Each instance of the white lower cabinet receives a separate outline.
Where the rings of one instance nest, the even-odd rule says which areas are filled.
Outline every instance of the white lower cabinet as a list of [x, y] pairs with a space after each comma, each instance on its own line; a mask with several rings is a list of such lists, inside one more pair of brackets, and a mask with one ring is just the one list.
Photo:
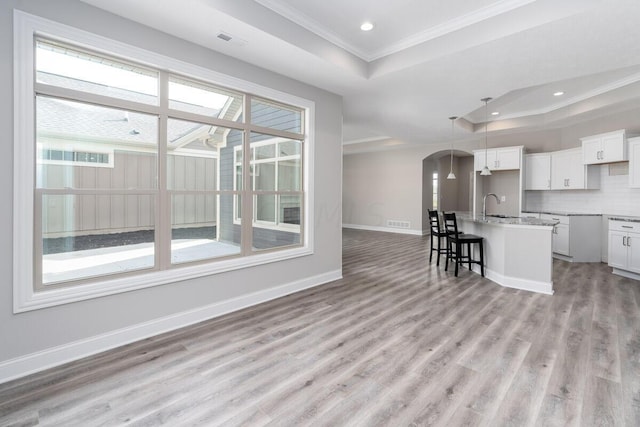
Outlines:
[[609, 223], [608, 265], [618, 269], [640, 274], [640, 222], [620, 221], [611, 220]]
[[555, 256], [562, 259], [573, 262], [600, 262], [602, 257], [601, 254], [601, 241], [600, 234], [602, 217], [599, 215], [563, 215], [549, 214], [545, 213], [540, 215], [541, 219], [560, 221], [554, 228], [552, 239], [552, 250]]
[[540, 215], [541, 219], [560, 221], [559, 223], [554, 226], [552, 237], [552, 251], [557, 254], [563, 255], [568, 257], [571, 256], [569, 236], [569, 227], [570, 221], [569, 216], [546, 214]]
[[569, 225], [560, 223], [555, 226], [554, 234], [552, 239], [553, 245], [553, 252], [567, 256], [571, 255], [570, 251], [569, 230]]

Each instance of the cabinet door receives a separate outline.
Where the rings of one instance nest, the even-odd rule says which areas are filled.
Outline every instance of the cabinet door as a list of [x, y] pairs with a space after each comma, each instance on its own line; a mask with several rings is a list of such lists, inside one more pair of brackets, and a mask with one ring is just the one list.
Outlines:
[[582, 138], [583, 160], [583, 164], [596, 164], [604, 162], [601, 158], [602, 144], [602, 139], [599, 137], [591, 139]]
[[569, 153], [565, 152], [557, 152], [551, 154], [551, 189], [558, 190], [567, 189], [568, 170], [570, 157]]
[[604, 136], [602, 138], [600, 159], [602, 163], [624, 161], [628, 159], [626, 150], [625, 137], [624, 131], [610, 135]]
[[533, 155], [529, 155], [525, 156], [525, 190], [547, 190], [551, 188], [551, 157], [547, 154]]
[[585, 167], [582, 162], [581, 153], [578, 151], [574, 152], [570, 152], [567, 158], [567, 168], [566, 172], [568, 181], [566, 187], [568, 189], [585, 189]]
[[520, 169], [520, 158], [521, 148], [508, 148], [504, 149], [496, 149], [496, 157], [494, 165], [494, 169], [499, 170], [509, 170]]
[[[474, 167], [475, 171], [480, 171], [484, 168], [485, 164], [485, 150], [474, 151]], [[496, 157], [496, 149], [489, 149], [486, 153], [486, 164], [490, 170], [494, 170], [496, 162], [497, 162]]]
[[557, 224], [555, 227], [553, 236], [552, 240], [553, 252], [564, 255], [570, 256], [569, 233], [569, 224]]
[[636, 273], [640, 273], [640, 234], [630, 233], [627, 236], [626, 246], [627, 252], [628, 270]]
[[640, 138], [636, 138], [629, 141], [629, 147], [628, 145], [629, 155], [629, 187], [634, 188], [640, 188]]
[[627, 269], [627, 246], [625, 245], [626, 241], [627, 233], [618, 231], [609, 231], [608, 254], [608, 266], [624, 269]]

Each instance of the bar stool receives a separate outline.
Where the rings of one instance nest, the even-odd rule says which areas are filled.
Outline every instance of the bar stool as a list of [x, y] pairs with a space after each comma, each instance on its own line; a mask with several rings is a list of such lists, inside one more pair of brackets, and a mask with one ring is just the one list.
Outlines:
[[[447, 254], [445, 266], [447, 272], [449, 259], [455, 262], [455, 276], [458, 277], [458, 265], [467, 262], [470, 270], [473, 263], [479, 264], [481, 269], [481, 276], [484, 277], [483, 237], [471, 234], [462, 234], [458, 233], [457, 221], [455, 213], [445, 213], [443, 215], [445, 228], [445, 232], [447, 237]], [[479, 253], [480, 259], [475, 261], [472, 257], [472, 244], [477, 244], [479, 248]], [[466, 244], [467, 255], [463, 255], [463, 248]]]
[[[440, 256], [442, 254], [447, 254], [448, 246], [443, 248], [442, 248], [441, 244], [441, 240], [447, 238], [447, 232], [441, 228], [440, 224], [439, 217], [437, 210], [428, 210], [429, 219], [430, 225], [430, 254], [429, 261], [431, 264], [433, 252], [437, 252], [437, 261], [436, 265], [439, 266]], [[434, 238], [438, 239], [437, 240], [437, 248], [434, 248]]]

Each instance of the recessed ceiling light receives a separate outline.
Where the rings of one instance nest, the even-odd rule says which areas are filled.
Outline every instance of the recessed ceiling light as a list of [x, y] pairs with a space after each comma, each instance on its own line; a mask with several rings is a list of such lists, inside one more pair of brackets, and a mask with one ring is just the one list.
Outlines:
[[564, 92], [562, 91], [558, 91], [554, 93], [553, 92], [553, 96], [557, 96], [556, 97], [564, 95]]
[[500, 114], [498, 111], [495, 111], [491, 113], [492, 116], [496, 116]]
[[373, 29], [374, 25], [370, 22], [365, 22], [361, 24], [360, 29], [363, 31], [369, 31]]

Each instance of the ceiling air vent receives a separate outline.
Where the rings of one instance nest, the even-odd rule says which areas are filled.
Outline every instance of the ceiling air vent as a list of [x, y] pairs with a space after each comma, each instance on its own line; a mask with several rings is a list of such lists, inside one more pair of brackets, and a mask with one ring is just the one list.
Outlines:
[[235, 46], [243, 46], [248, 42], [236, 36], [232, 35], [228, 32], [223, 30], [220, 30], [217, 35], [216, 37], [221, 40]]

